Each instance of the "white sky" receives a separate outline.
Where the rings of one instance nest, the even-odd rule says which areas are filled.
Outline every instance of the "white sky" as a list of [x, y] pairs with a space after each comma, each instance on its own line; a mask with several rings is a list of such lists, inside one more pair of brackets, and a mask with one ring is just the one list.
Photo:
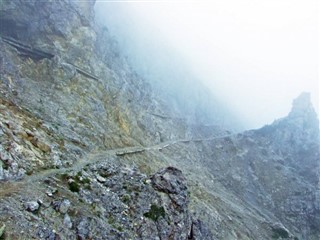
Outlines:
[[251, 128], [255, 128], [271, 122], [275, 119], [287, 115], [290, 110], [292, 100], [303, 91], [311, 92], [314, 106], [319, 114], [319, 28], [319, 5], [318, 0], [219, 0], [203, 1], [145, 1], [121, 2], [126, 10], [127, 18], [131, 19], [133, 24], [138, 24], [142, 32], [151, 26], [160, 38], [170, 44], [193, 66], [193, 70], [214, 93], [224, 101], [246, 121]]

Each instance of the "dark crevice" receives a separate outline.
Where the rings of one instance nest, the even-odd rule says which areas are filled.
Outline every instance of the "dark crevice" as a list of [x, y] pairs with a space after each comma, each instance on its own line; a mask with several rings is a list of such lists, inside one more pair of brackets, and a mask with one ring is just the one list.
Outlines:
[[50, 58], [54, 57], [54, 55], [43, 51], [24, 44], [24, 43], [29, 41], [27, 41], [30, 34], [29, 24], [21, 21], [16, 21], [9, 18], [1, 18], [0, 16], [0, 35], [3, 41], [12, 46], [16, 48], [21, 56], [29, 57], [35, 60], [39, 60], [45, 58]]
[[192, 221], [191, 225], [190, 234], [189, 232], [188, 239], [190, 240], [194, 240], [194, 232], [193, 228], [194, 224]]
[[42, 60], [40, 59], [46, 58], [50, 59], [54, 57], [54, 55], [50, 53], [46, 52], [43, 51], [32, 47], [24, 44], [11, 37], [8, 37], [2, 36], [2, 40], [8, 44], [16, 48], [22, 56], [23, 56], [29, 57], [35, 60]]

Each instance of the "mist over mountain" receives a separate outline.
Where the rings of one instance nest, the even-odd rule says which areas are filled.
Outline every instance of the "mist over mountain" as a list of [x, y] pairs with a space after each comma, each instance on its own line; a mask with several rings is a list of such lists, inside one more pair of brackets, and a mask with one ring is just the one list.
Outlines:
[[141, 74], [150, 76], [149, 81], [167, 86], [166, 90], [170, 89], [179, 95], [179, 91], [182, 86], [193, 89], [203, 84], [210, 94], [223, 105], [224, 109], [229, 109], [243, 124], [245, 128], [257, 128], [270, 123], [276, 118], [284, 117], [290, 109], [290, 100], [303, 91], [311, 92], [311, 98], [317, 112], [319, 108], [318, 57], [318, 40], [317, 1], [309, 0], [305, 2], [284, 0], [278, 1], [254, 1], [248, 0], [242, 1], [229, 0], [225, 1], [200, 1], [183, 3], [179, 1], [133, 2], [129, 3], [122, 2], [96, 2], [97, 18], [107, 26], [111, 34], [118, 37], [121, 48], [128, 59]]
[[[189, 121], [198, 122], [209, 125], [216, 125], [237, 131], [244, 128], [241, 118], [236, 116], [232, 110], [228, 108], [228, 104], [223, 104], [222, 99], [215, 96], [214, 92], [210, 91], [203, 83], [192, 67], [175, 48], [166, 41], [165, 37], [151, 24], [146, 23], [142, 24], [143, 19], [135, 18], [129, 14], [131, 9], [125, 4], [98, 2], [95, 7], [97, 11], [96, 20], [100, 25], [105, 27], [109, 34], [119, 41], [117, 41], [118, 47], [136, 71], [148, 81], [158, 93], [163, 95], [163, 99], [184, 117], [189, 118]], [[108, 11], [112, 14], [103, 14]]]
[[[83, 239], [204, 240], [263, 239], [320, 240], [320, 157], [319, 118], [310, 93], [302, 91], [291, 99], [290, 109], [280, 118], [274, 118], [273, 122], [258, 129], [243, 131], [238, 130], [248, 122], [229, 102], [221, 98], [226, 92], [219, 93], [202, 82], [204, 75], [199, 73], [180, 50], [160, 39], [157, 28], [151, 36], [149, 29], [144, 28], [137, 30], [129, 17], [121, 23], [110, 16], [122, 17], [127, 13], [113, 8], [100, 8], [102, 2], [65, 0], [53, 1], [23, 0], [1, 1], [0, 14], [0, 239]], [[125, 28], [117, 27], [116, 23], [128, 24]], [[104, 21], [98, 22], [101, 13]]]

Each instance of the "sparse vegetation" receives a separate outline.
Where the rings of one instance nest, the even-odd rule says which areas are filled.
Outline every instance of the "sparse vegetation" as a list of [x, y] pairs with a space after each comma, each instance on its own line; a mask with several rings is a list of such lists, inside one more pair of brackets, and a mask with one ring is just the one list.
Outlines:
[[111, 214], [108, 219], [108, 224], [112, 226], [113, 228], [118, 230], [119, 232], [123, 232], [123, 227], [118, 223], [116, 223], [115, 219]]
[[74, 179], [76, 182], [84, 184], [90, 184], [91, 182], [92, 181], [88, 178], [82, 177], [82, 176], [81, 172], [78, 172]]
[[157, 205], [152, 204], [151, 207], [150, 211], [144, 214], [144, 216], [153, 220], [154, 221], [156, 221], [160, 218], [158, 217], [163, 217], [164, 219], [165, 215], [165, 211], [164, 207], [160, 206], [162, 207], [155, 206]]
[[68, 182], [69, 188], [70, 191], [75, 192], [79, 192], [80, 190], [80, 186], [83, 185], [85, 189], [91, 189], [90, 182], [91, 184], [91, 180], [88, 178], [83, 178], [81, 172], [79, 172], [73, 177], [69, 174], [68, 173], [64, 173], [60, 174], [60, 179], [64, 181], [68, 181], [70, 180], [72, 181]]
[[120, 226], [118, 226], [116, 227], [119, 232], [123, 232], [123, 228]]
[[73, 192], [79, 192], [80, 191], [80, 187], [78, 183], [74, 181], [72, 182], [70, 182], [69, 185], [69, 190]]
[[126, 194], [124, 195], [123, 195], [121, 199], [123, 201], [121, 202], [128, 203], [130, 200], [130, 195]]
[[110, 215], [108, 219], [108, 223], [111, 225], [115, 223], [115, 221], [114, 217]]

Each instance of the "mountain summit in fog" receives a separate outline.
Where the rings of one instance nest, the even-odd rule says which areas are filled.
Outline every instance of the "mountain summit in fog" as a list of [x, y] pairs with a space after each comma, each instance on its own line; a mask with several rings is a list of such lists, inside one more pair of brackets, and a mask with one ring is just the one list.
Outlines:
[[[95, 21], [94, 1], [56, 1], [16, 0], [1, 1], [0, 18], [0, 76], [0, 239], [160, 239], [320, 239], [319, 130], [319, 120], [310, 100], [310, 94], [304, 92], [293, 101], [292, 109], [287, 116], [257, 130], [239, 131], [242, 123], [232, 107], [227, 107], [219, 97], [212, 94], [204, 84], [194, 84], [198, 75], [185, 67], [189, 65], [176, 53], [170, 54], [169, 48], [161, 48], [165, 54], [159, 54], [166, 59], [149, 57], [148, 61], [157, 63], [157, 70], [143, 60], [142, 54], [128, 56], [128, 51], [121, 42], [125, 39], [113, 35], [109, 29]], [[170, 66], [167, 61], [168, 57], [175, 61]]]

